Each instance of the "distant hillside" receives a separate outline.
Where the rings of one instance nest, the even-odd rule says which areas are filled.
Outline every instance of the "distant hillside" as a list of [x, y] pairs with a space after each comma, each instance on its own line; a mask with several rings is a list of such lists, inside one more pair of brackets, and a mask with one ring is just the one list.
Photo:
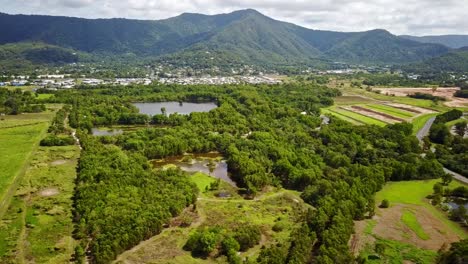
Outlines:
[[75, 51], [68, 49], [56, 46], [40, 43], [16, 43], [14, 44], [10, 44], [0, 45], [0, 69], [5, 70], [11, 68], [27, 68], [36, 65], [41, 65], [45, 64], [50, 65], [57, 65], [76, 62], [79, 60], [79, 56]]
[[428, 44], [424, 44], [409, 40], [400, 38], [384, 30], [374, 30], [366, 32], [356, 33], [340, 42], [325, 52], [328, 57], [350, 62], [359, 63], [365, 62], [372, 63], [380, 62], [396, 64], [401, 63], [412, 62], [436, 56], [447, 52], [448, 48], [440, 45]]
[[420, 37], [404, 35], [402, 36], [400, 36], [400, 37], [423, 43], [428, 43], [439, 44], [444, 45], [451, 48], [455, 48], [455, 49], [463, 47], [468, 46], [468, 35], [452, 35], [430, 36], [424, 36]]
[[154, 21], [119, 19], [86, 19], [65, 17], [16, 15], [0, 14], [0, 22], [2, 29], [0, 36], [0, 44], [23, 42], [37, 42], [99, 55], [150, 57], [158, 58], [179, 59], [187, 58], [187, 62], [201, 60], [206, 64], [219, 63], [242, 63], [268, 65], [308, 65], [327, 60], [357, 63], [390, 64], [413, 62], [448, 53], [448, 48], [438, 44], [426, 44], [398, 37], [382, 30], [376, 30], [365, 32], [349, 33], [313, 30], [269, 18], [254, 10], [243, 10], [214, 16], [187, 13], [169, 19]]
[[421, 73], [435, 73], [445, 71], [453, 72], [464, 73], [468, 72], [468, 47], [464, 47], [457, 50], [454, 50], [444, 55], [426, 60], [420, 63], [411, 64], [405, 67], [406, 70]]

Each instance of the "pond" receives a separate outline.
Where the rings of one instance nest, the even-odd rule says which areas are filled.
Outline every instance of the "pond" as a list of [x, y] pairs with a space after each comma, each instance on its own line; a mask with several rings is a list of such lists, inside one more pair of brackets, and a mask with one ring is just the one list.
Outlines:
[[447, 203], [452, 210], [458, 209], [458, 207], [463, 206], [468, 210], [468, 200], [464, 199], [456, 198], [451, 198]]
[[123, 134], [124, 131], [121, 129], [108, 129], [96, 128], [92, 128], [92, 135], [95, 136], [111, 136]]
[[201, 154], [181, 156], [172, 157], [161, 160], [154, 160], [152, 164], [156, 167], [163, 167], [169, 165], [174, 165], [178, 167], [182, 170], [190, 173], [201, 172], [216, 178], [223, 180], [236, 188], [236, 183], [229, 177], [228, 170], [228, 166], [225, 160], [222, 160], [222, 157], [217, 153], [208, 153], [206, 154]]
[[151, 115], [162, 114], [161, 108], [166, 108], [166, 115], [169, 115], [173, 113], [179, 113], [177, 114], [187, 115], [193, 112], [207, 112], [218, 107], [215, 103], [198, 103], [176, 102], [157, 102], [153, 103], [133, 103], [139, 109], [140, 113]]

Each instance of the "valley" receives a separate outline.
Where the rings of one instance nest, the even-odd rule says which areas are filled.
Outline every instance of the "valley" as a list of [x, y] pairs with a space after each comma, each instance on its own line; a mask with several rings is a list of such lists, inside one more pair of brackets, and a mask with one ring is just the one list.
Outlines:
[[[242, 2], [180, 3], [125, 1], [54, 1], [42, 1], [40, 5], [29, 2], [4, 1], [0, 15], [0, 227], [0, 264], [25, 264], [145, 264], [216, 264], [457, 264], [468, 263], [468, 36], [448, 33], [465, 30], [462, 11], [468, 8], [465, 2], [398, 3], [350, 1], [337, 3], [247, 3], [260, 9], [254, 10]], [[426, 36], [439, 31], [447, 35]]]

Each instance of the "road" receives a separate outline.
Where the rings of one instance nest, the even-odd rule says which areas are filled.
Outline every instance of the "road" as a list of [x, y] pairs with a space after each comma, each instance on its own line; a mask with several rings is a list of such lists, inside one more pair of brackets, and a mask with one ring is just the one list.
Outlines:
[[450, 174], [454, 177], [453, 178], [464, 183], [468, 184], [468, 178], [465, 177], [444, 167], [445, 168], [443, 168], [445, 172]]
[[[430, 129], [435, 120], [435, 117], [431, 117], [426, 123], [418, 132], [417, 135], [418, 140], [421, 142], [424, 137], [428, 135]], [[464, 183], [468, 184], [468, 178], [467, 178], [463, 176], [444, 167], [445, 168], [443, 168], [445, 172], [452, 175], [454, 179], [455, 179]]]
[[422, 142], [422, 139], [429, 134], [429, 131], [431, 127], [435, 120], [435, 117], [431, 117], [422, 128], [418, 131], [417, 135], [416, 135], [419, 141]]

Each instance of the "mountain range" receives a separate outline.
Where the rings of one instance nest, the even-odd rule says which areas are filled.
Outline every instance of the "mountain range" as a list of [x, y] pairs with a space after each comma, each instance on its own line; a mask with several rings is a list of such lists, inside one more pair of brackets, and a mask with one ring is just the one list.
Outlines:
[[[44, 54], [54, 54], [51, 58], [57, 58], [57, 62], [75, 61], [84, 55], [117, 56], [135, 56], [139, 58], [159, 58], [197, 63], [230, 63], [272, 65], [313, 65], [322, 61], [368, 64], [395, 64], [412, 63], [430, 59], [450, 53], [453, 48], [464, 44], [464, 37], [457, 41], [448, 37], [421, 38], [406, 36], [396, 36], [385, 30], [379, 29], [362, 32], [339, 32], [314, 30], [270, 18], [254, 10], [248, 9], [233, 12], [228, 14], [208, 15], [185, 13], [179, 16], [162, 20], [96, 19], [33, 15], [12, 15], [0, 13], [0, 23], [2, 30], [0, 37], [0, 59], [15, 57], [13, 50], [17, 52], [16, 58], [21, 58], [32, 63], [49, 63]], [[12, 43], [21, 43], [23, 48], [11, 49]], [[32, 53], [37, 56], [26, 55]]]

